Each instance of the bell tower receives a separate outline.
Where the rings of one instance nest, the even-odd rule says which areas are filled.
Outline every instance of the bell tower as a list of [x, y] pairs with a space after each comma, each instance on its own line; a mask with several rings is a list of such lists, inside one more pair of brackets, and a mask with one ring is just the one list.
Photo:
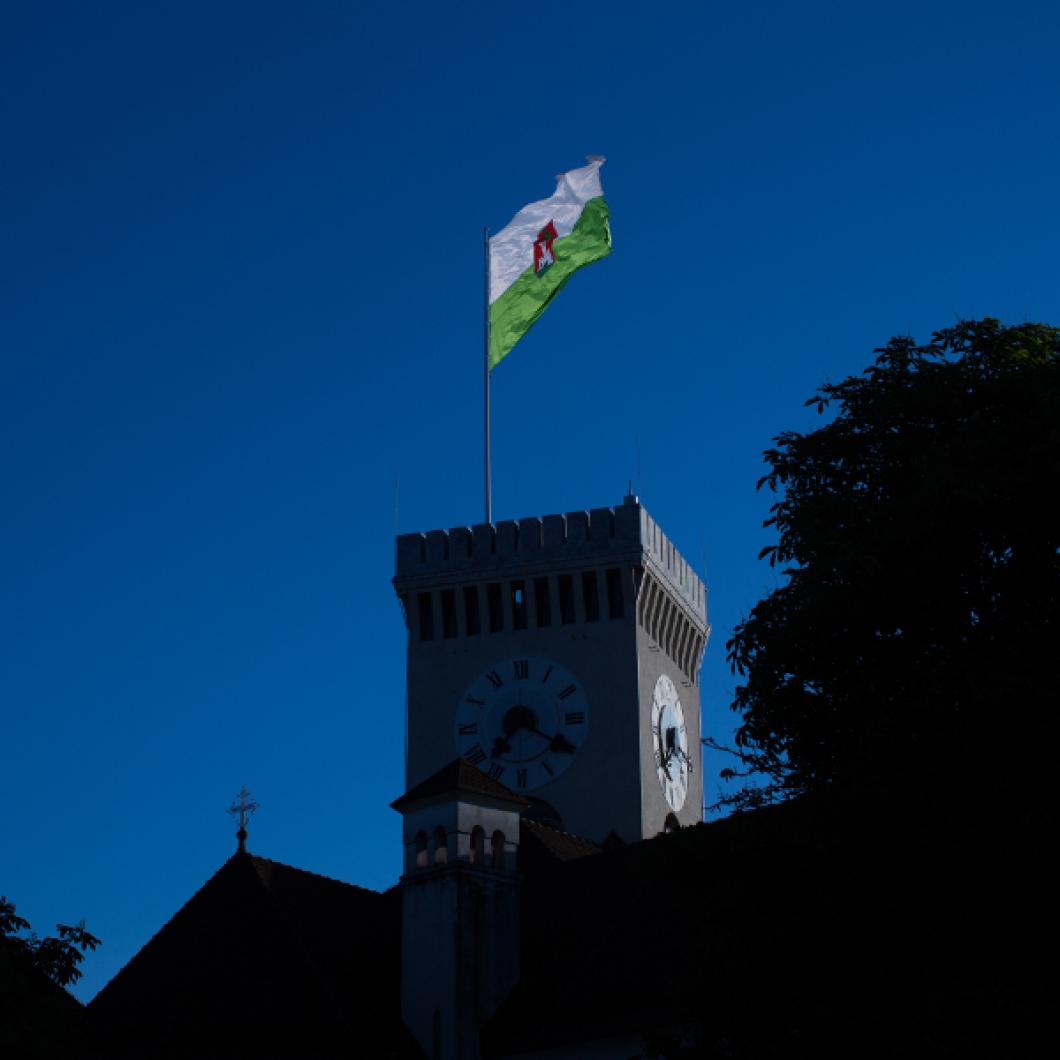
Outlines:
[[407, 625], [407, 788], [419, 784], [459, 755], [530, 802], [529, 813], [597, 842], [614, 832], [625, 841], [640, 840], [674, 824], [694, 824], [702, 818], [699, 670], [708, 634], [705, 586], [634, 495], [618, 506], [398, 536], [394, 584]]

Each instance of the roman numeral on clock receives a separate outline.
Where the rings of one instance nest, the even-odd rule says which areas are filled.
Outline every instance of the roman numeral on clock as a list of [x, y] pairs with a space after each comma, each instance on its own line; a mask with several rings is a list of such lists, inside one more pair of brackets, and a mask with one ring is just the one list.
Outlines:
[[550, 776], [554, 776], [554, 770], [550, 763], [547, 759], [541, 759], [541, 765]]
[[505, 770], [505, 767], [495, 762], [489, 766], [488, 772], [488, 776], [494, 779], [499, 779]]
[[528, 660], [514, 660], [513, 664], [515, 679], [520, 680], [525, 680], [528, 676]]
[[574, 711], [565, 713], [564, 724], [569, 726], [583, 724], [584, 722], [584, 711]]
[[498, 673], [494, 669], [485, 675], [490, 683], [496, 688], [500, 688], [504, 682]]
[[485, 701], [481, 699], [471, 696], [467, 696], [465, 700], [467, 702], [479, 706], [485, 705]]
[[517, 785], [520, 787], [525, 788], [527, 784], [527, 768], [518, 768], [516, 772]]
[[558, 697], [560, 700], [564, 700], [577, 691], [576, 685], [570, 684], [560, 692]]
[[547, 683], [552, 672], [554, 668], [552, 665], [549, 665], [546, 670], [542, 678], [542, 683]]
[[467, 761], [476, 766], [486, 758], [486, 754], [480, 744], [475, 744], [464, 756]]
[[465, 724], [460, 724], [458, 727], [458, 735], [472, 735], [477, 734], [478, 726], [477, 721]]

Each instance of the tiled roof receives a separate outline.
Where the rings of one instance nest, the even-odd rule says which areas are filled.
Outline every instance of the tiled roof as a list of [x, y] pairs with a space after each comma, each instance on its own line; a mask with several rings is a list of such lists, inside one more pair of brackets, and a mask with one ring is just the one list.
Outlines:
[[363, 1047], [366, 1055], [402, 1057], [418, 1055], [401, 1023], [399, 994], [400, 902], [396, 889], [380, 894], [246, 853], [237, 853], [164, 925], [87, 1007], [90, 1025], [99, 1053], [114, 1057], [145, 1055], [144, 1043], [165, 1043], [166, 1056], [303, 1056], [326, 1057], [350, 1056]]
[[600, 846], [578, 836], [551, 827], [542, 823], [524, 818], [521, 822], [520, 856], [535, 844], [554, 861], [564, 862], [600, 853]]
[[483, 796], [509, 802], [520, 807], [529, 805], [529, 801], [486, 774], [463, 758], [457, 758], [401, 796], [391, 804], [392, 808], [400, 810], [416, 802], [444, 795], [464, 793]]

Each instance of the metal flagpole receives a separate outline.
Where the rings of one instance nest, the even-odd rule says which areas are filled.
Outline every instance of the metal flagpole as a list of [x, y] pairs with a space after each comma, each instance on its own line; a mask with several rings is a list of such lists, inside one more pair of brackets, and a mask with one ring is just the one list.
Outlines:
[[489, 362], [490, 340], [490, 316], [489, 309], [490, 275], [489, 234], [488, 227], [483, 228], [484, 249], [484, 462], [485, 484], [485, 523], [491, 523], [491, 465], [490, 442], [490, 367]]

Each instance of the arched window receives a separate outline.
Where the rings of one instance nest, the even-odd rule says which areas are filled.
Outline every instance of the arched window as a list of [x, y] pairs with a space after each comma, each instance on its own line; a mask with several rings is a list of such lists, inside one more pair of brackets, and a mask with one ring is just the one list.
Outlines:
[[440, 826], [434, 830], [434, 862], [437, 864], [445, 864], [447, 861], [447, 839], [445, 830]]
[[480, 826], [475, 826], [472, 830], [471, 834], [470, 859], [471, 863], [481, 865], [485, 864], [485, 830]]
[[428, 840], [425, 831], [421, 831], [416, 834], [414, 841], [415, 857], [415, 866], [419, 868], [428, 866]]
[[504, 853], [505, 839], [502, 831], [498, 830], [493, 832], [491, 842], [491, 849], [492, 865], [500, 869], [504, 864]]

